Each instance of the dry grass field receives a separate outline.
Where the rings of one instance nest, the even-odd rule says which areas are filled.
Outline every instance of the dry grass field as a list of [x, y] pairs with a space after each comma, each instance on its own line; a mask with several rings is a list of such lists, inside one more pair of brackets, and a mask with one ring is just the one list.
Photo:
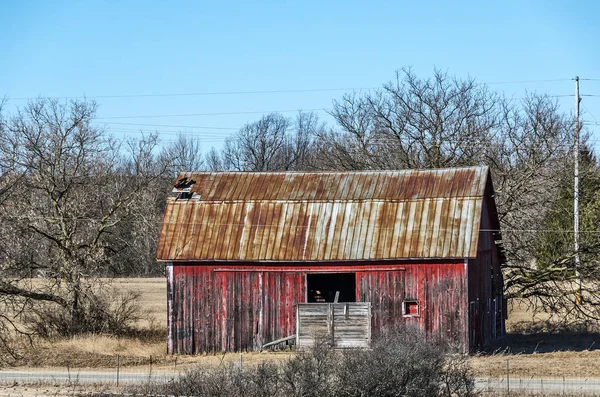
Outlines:
[[126, 292], [130, 291], [140, 293], [140, 300], [148, 316], [140, 326], [151, 326], [158, 323], [162, 328], [166, 327], [167, 316], [166, 305], [166, 297], [167, 291], [165, 278], [121, 278], [113, 280], [113, 284], [118, 288]]
[[[116, 279], [112, 282], [119, 290], [140, 292], [145, 315], [138, 325], [141, 329], [152, 331], [149, 338], [120, 338], [105, 336], [89, 336], [51, 342], [38, 343], [22, 362], [23, 366], [36, 367], [107, 368], [115, 365], [115, 357], [119, 354], [121, 364], [127, 366], [148, 365], [151, 359], [157, 369], [161, 367], [171, 368], [175, 360], [178, 367], [201, 364], [206, 365], [216, 365], [225, 361], [240, 361], [240, 354], [189, 356], [170, 357], [166, 353], [165, 329], [166, 325], [166, 281], [162, 278], [140, 279]], [[533, 318], [525, 305], [514, 304], [510, 309], [507, 329], [511, 333], [505, 342], [493, 352], [472, 355], [471, 362], [475, 375], [481, 377], [497, 377], [505, 375], [507, 359], [512, 377], [587, 377], [600, 378], [600, 336], [598, 341], [594, 340], [597, 335], [541, 334], [522, 333], [521, 330], [546, 319], [539, 316]], [[241, 356], [244, 363], [250, 364], [268, 360], [280, 360], [289, 357], [290, 352], [279, 353], [268, 352], [264, 353], [246, 353]]]
[[507, 359], [512, 377], [529, 378], [600, 378], [600, 334], [585, 334], [565, 332], [547, 333], [532, 331], [541, 328], [549, 316], [541, 314], [534, 317], [524, 303], [514, 302], [509, 309], [509, 317], [506, 325], [508, 337], [491, 352], [476, 354], [471, 357], [471, 365], [476, 375], [480, 377], [503, 377], [506, 373]]

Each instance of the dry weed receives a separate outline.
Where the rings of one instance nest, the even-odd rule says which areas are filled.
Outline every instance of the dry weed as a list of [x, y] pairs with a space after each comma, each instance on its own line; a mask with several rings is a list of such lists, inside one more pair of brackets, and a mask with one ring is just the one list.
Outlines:
[[[48, 342], [36, 342], [34, 350], [26, 346], [21, 349], [27, 352], [20, 365], [40, 367], [63, 367], [68, 366], [85, 368], [92, 367], [114, 368], [116, 355], [120, 355], [122, 365], [147, 365], [151, 355], [158, 369], [161, 365], [168, 365], [176, 359], [178, 367], [207, 366], [216, 366], [226, 363], [243, 361], [244, 365], [257, 365], [266, 361], [283, 361], [291, 357], [290, 352], [268, 353], [230, 353], [226, 354], [170, 357], [166, 357], [166, 282], [164, 278], [113, 279], [113, 285], [125, 292], [131, 291], [140, 293], [143, 308], [149, 314], [137, 326], [140, 332], [137, 336], [119, 338], [99, 335], [85, 336]], [[515, 300], [510, 309], [507, 330], [522, 332], [509, 341], [513, 346], [505, 346], [496, 351], [483, 355], [475, 355], [470, 358], [473, 371], [476, 377], [503, 377], [506, 372], [506, 359], [510, 360], [511, 377], [583, 377], [600, 378], [600, 349], [600, 343], [577, 335], [565, 342], [565, 335], [529, 335], [529, 339], [524, 339], [524, 324], [529, 324], [531, 330], [546, 319], [539, 315], [533, 316], [527, 310], [527, 306]]]

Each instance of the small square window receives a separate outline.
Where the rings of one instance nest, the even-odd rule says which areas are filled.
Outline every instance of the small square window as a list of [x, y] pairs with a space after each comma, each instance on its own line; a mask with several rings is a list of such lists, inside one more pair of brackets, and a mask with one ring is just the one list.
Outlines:
[[403, 316], [406, 317], [418, 317], [420, 314], [420, 309], [418, 300], [405, 300], [402, 307], [403, 309]]

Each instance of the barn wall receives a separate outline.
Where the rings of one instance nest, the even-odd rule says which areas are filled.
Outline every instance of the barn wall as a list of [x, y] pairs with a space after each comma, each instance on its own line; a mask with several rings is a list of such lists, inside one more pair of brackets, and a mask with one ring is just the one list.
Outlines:
[[492, 230], [495, 228], [490, 221], [490, 205], [484, 200], [481, 217], [480, 235], [476, 258], [469, 260], [469, 343], [470, 349], [476, 349], [490, 344], [505, 335], [505, 302], [503, 298], [503, 283], [500, 265], [500, 257], [498, 248], [494, 241]]
[[181, 353], [186, 354], [206, 352], [252, 350], [269, 341], [294, 334], [295, 330], [295, 303], [304, 301], [305, 292], [302, 273], [238, 271], [231, 272], [221, 271], [219, 266], [174, 265], [172, 272], [172, 286], [169, 290], [168, 302], [171, 312], [168, 317], [168, 326], [171, 339], [168, 344], [171, 353]]
[[[456, 263], [434, 264], [424, 264], [405, 266], [406, 271], [396, 272], [363, 272], [357, 273], [360, 300], [364, 302], [370, 301], [373, 307], [372, 313], [373, 337], [377, 337], [383, 330], [401, 326], [412, 325], [423, 331], [433, 339], [457, 342], [464, 346], [468, 343], [466, 332], [467, 328], [466, 305], [467, 299], [465, 265], [463, 261]], [[420, 307], [419, 317], [403, 317], [403, 301], [417, 299]]]
[[[464, 261], [446, 261], [446, 263], [414, 263], [408, 262], [353, 265], [339, 263], [286, 266], [269, 265], [227, 264], [177, 264], [168, 266], [169, 283], [168, 302], [169, 352], [187, 354], [222, 351], [241, 351], [258, 349], [263, 343], [295, 334], [295, 303], [306, 302], [306, 273], [356, 272], [356, 301], [371, 302], [373, 334], [375, 338], [383, 329], [412, 324], [425, 331], [433, 338], [457, 341], [464, 346], [468, 345], [466, 307], [467, 297]], [[420, 306], [419, 316], [404, 317], [402, 307], [404, 299], [416, 299]]]

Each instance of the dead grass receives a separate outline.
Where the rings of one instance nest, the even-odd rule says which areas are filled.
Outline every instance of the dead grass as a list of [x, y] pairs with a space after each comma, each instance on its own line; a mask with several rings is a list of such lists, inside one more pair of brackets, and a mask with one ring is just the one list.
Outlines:
[[147, 315], [145, 319], [141, 321], [138, 325], [144, 327], [158, 325], [164, 329], [166, 328], [167, 317], [166, 302], [167, 295], [166, 278], [121, 278], [119, 279], [114, 279], [112, 283], [113, 285], [124, 292], [137, 292], [141, 294], [140, 298]]
[[40, 361], [47, 367], [62, 367], [66, 366], [79, 368], [106, 367], [112, 367], [116, 365], [116, 358], [119, 354], [120, 365], [144, 365], [154, 358], [155, 362], [164, 360], [166, 355], [166, 343], [154, 341], [149, 342], [136, 338], [118, 338], [110, 336], [95, 335], [77, 337], [66, 340], [61, 340], [36, 344], [35, 351], [28, 355], [28, 366], [39, 366]]
[[[272, 360], [283, 360], [290, 356], [290, 352], [186, 356], [171, 357], [166, 355], [166, 340], [164, 331], [166, 327], [166, 280], [162, 278], [113, 279], [113, 285], [122, 290], [139, 292], [146, 316], [136, 325], [146, 333], [139, 337], [123, 338], [95, 335], [55, 341], [37, 343], [35, 348], [28, 351], [21, 365], [32, 367], [45, 367], [114, 368], [116, 355], [120, 355], [120, 363], [126, 366], [147, 365], [151, 359], [158, 370], [161, 366], [170, 367], [176, 359], [178, 366], [211, 365], [240, 360], [249, 365]], [[506, 372], [506, 360], [509, 360], [511, 377], [581, 377], [600, 378], [600, 349], [600, 335], [528, 333], [527, 329], [538, 330], [537, 324], [543, 323], [549, 317], [542, 315], [533, 316], [522, 302], [514, 302], [509, 309], [508, 331], [512, 333], [496, 352], [473, 355], [471, 361], [476, 377], [503, 377]]]
[[506, 365], [508, 360], [511, 377], [530, 378], [583, 378], [600, 378], [600, 334], [580, 332], [576, 330], [560, 329], [551, 329], [552, 324], [547, 322], [550, 316], [543, 314], [532, 315], [526, 304], [514, 300], [509, 309], [509, 318], [506, 325], [508, 334], [506, 339], [496, 347], [495, 351], [480, 354], [476, 354], [471, 357], [471, 363], [476, 377], [506, 377]]
[[64, 396], [88, 396], [92, 393], [124, 393], [124, 387], [119, 388], [114, 386], [101, 385], [81, 384], [68, 385], [62, 384], [41, 384], [37, 385], [33, 384], [21, 385], [15, 384], [17, 385], [0, 385], [0, 395], [8, 397], [12, 396], [17, 397], [30, 397], [51, 396], [55, 397]]
[[[42, 340], [34, 340], [32, 345], [24, 340], [18, 350], [22, 358], [15, 363], [19, 366], [49, 368], [59, 367], [86, 368], [109, 368], [115, 366], [117, 354], [121, 364], [126, 366], [145, 365], [151, 361], [158, 364], [172, 359], [166, 355], [166, 280], [162, 278], [133, 278], [125, 279], [104, 280], [124, 293], [131, 292], [140, 292], [140, 301], [144, 312], [142, 318], [136, 325], [138, 332], [130, 337], [118, 337], [103, 335], [90, 335], [52, 341]], [[44, 282], [37, 279], [29, 280], [32, 284]]]
[[140, 292], [145, 316], [137, 325], [142, 336], [129, 338], [100, 335], [90, 335], [52, 341], [35, 341], [34, 346], [24, 346], [21, 350], [23, 357], [17, 365], [32, 368], [115, 368], [117, 354], [121, 366], [147, 366], [152, 362], [154, 369], [171, 368], [176, 360], [178, 368], [200, 364], [205, 365], [218, 365], [225, 362], [240, 362], [240, 356], [244, 364], [252, 365], [268, 361], [288, 359], [290, 353], [275, 352], [269, 353], [220, 354], [193, 356], [167, 356], [166, 351], [166, 280], [162, 278], [131, 278], [111, 280], [113, 285], [124, 292]]
[[525, 354], [508, 354], [476, 355], [471, 358], [471, 364], [476, 377], [483, 377], [501, 378], [506, 376], [506, 365], [508, 360], [509, 364], [510, 376], [517, 378], [568, 378], [600, 378], [600, 350], [592, 351], [561, 351], [545, 353]]
[[546, 321], [551, 317], [547, 314], [543, 313], [538, 313], [536, 314], [532, 313], [526, 303], [520, 300], [512, 300], [509, 305], [509, 316], [506, 324], [507, 332], [522, 331], [524, 325], [531, 324], [535, 324]]

